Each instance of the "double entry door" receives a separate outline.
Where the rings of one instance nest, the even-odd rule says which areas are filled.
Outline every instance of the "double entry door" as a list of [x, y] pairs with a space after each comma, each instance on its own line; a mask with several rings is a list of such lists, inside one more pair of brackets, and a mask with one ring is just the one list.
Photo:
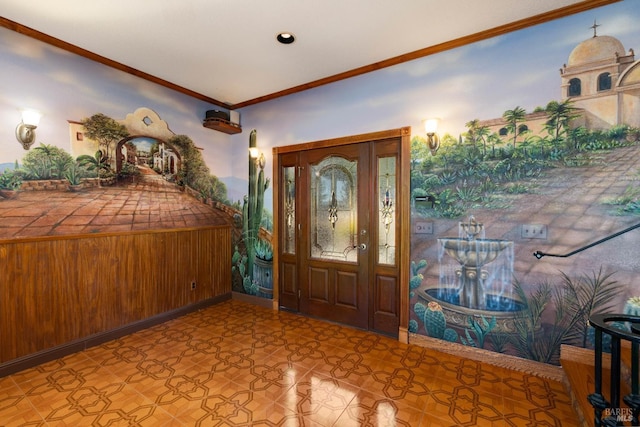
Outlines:
[[294, 311], [328, 320], [390, 335], [397, 336], [400, 323], [400, 257], [401, 253], [400, 218], [398, 207], [403, 205], [400, 194], [400, 158], [402, 138], [388, 138], [357, 141], [347, 138], [344, 144], [325, 146], [325, 144], [303, 146], [294, 151], [278, 154], [278, 254], [278, 296], [280, 308]]

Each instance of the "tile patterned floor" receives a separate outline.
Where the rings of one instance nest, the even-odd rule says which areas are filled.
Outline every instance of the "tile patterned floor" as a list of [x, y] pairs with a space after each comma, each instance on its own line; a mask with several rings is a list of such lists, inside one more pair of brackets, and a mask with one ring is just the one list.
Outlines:
[[379, 426], [545, 426], [569, 427], [578, 425], [569, 397], [561, 383], [399, 342], [385, 337], [284, 312], [279, 312], [232, 300], [76, 354], [0, 379], [0, 426]]

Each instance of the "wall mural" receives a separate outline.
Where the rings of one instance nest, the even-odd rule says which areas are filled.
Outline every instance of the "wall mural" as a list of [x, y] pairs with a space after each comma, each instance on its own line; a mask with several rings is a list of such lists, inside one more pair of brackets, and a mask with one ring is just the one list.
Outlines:
[[[640, 301], [637, 281], [640, 259], [636, 255], [640, 230], [634, 230], [568, 258], [533, 257], [534, 251], [562, 255], [640, 223], [640, 159], [638, 145], [640, 122], [640, 68], [633, 49], [640, 41], [636, 1], [627, 0], [600, 8], [242, 109], [243, 127], [260, 129], [260, 144], [255, 133], [230, 136], [202, 128], [201, 120], [210, 105], [60, 50], [4, 28], [0, 30], [0, 132], [5, 142], [0, 155], [0, 239], [212, 224], [230, 220], [235, 224], [233, 290], [270, 298], [271, 222], [270, 148], [411, 125], [412, 130], [411, 332], [422, 335], [556, 364], [561, 341], [590, 347], [592, 332], [585, 326], [589, 311], [637, 312]], [[14, 131], [21, 107], [32, 106], [44, 112], [35, 143], [28, 152], [15, 142]], [[445, 132], [434, 155], [426, 145], [418, 121], [433, 115], [443, 117]], [[247, 138], [265, 154], [245, 162]], [[174, 135], [167, 122], [180, 132]]]
[[21, 218], [21, 226], [2, 228], [2, 238], [16, 238], [30, 236], [104, 232], [226, 224], [230, 222], [231, 209], [217, 209], [227, 201], [226, 188], [204, 163], [199, 149], [188, 136], [174, 134], [163, 120], [151, 109], [140, 108], [119, 121], [99, 112], [80, 121], [69, 121], [70, 153], [60, 147], [41, 143], [32, 147], [21, 160], [0, 174], [0, 218], [6, 222]]
[[[640, 160], [638, 142], [640, 123], [640, 67], [634, 51], [640, 45], [639, 12], [636, 1], [626, 0], [310, 90], [242, 109], [243, 121], [258, 129], [265, 148], [411, 126], [410, 327], [412, 339], [432, 338], [429, 345], [437, 346], [441, 340], [557, 365], [561, 342], [590, 348], [593, 332], [585, 326], [589, 312], [633, 312], [638, 310], [640, 260], [637, 256], [640, 227], [567, 258], [545, 256], [538, 260], [533, 253], [565, 254], [640, 223]], [[428, 147], [422, 119], [439, 116], [440, 145], [433, 155]]]
[[[598, 24], [594, 22], [592, 37], [578, 44], [568, 55], [567, 63], [560, 66], [560, 100], [553, 100], [529, 113], [519, 105], [505, 111], [501, 117], [485, 120], [469, 118], [465, 132], [456, 138], [446, 134], [437, 148], [418, 135], [412, 139], [412, 213], [413, 217], [410, 332], [557, 365], [561, 343], [586, 347], [593, 346], [593, 329], [587, 326], [587, 317], [596, 312], [638, 313], [640, 296], [636, 282], [639, 268], [636, 258], [638, 235], [634, 224], [640, 223], [640, 159], [640, 62], [635, 59], [633, 49], [625, 50], [619, 39], [597, 33]], [[589, 248], [576, 257], [559, 257], [628, 227], [630, 233]]]
[[[109, 215], [109, 222], [97, 215], [78, 215], [75, 210], [56, 217], [52, 212], [41, 212], [53, 226], [41, 230], [45, 235], [64, 234], [74, 232], [122, 231], [126, 218], [130, 217], [134, 229], [209, 225], [235, 223], [233, 265], [233, 287], [235, 291], [266, 298], [273, 298], [271, 229], [270, 214], [264, 210], [264, 195], [270, 180], [264, 176], [266, 161], [263, 153], [249, 159], [249, 173], [248, 192], [241, 207], [238, 203], [232, 204], [227, 200], [226, 187], [215, 175], [211, 175], [198, 149], [190, 138], [184, 135], [175, 135], [153, 110], [140, 108], [118, 121], [99, 112], [79, 122], [70, 121], [71, 153], [52, 145], [40, 144], [27, 153], [21, 161], [0, 173], [0, 202], [7, 200], [51, 205], [52, 198], [68, 202], [65, 192], [84, 192], [83, 213], [100, 203], [103, 195], [117, 188], [119, 197], [125, 197], [124, 188], [128, 200], [139, 200], [139, 193], [155, 192], [154, 200], [163, 199], [158, 194], [173, 194], [167, 207], [180, 213], [179, 220], [169, 212], [157, 212], [157, 221], [136, 221], [136, 215]], [[31, 228], [5, 230], [4, 238], [15, 238], [34, 235]], [[249, 148], [256, 148], [256, 130], [250, 133]], [[71, 229], [55, 226], [71, 220], [75, 227]], [[197, 209], [197, 215], [183, 216], [185, 210], [191, 212]], [[19, 193], [30, 193], [31, 197], [23, 196], [17, 201]], [[138, 210], [140, 202], [136, 202], [130, 209]], [[150, 200], [143, 198], [141, 204], [150, 204]], [[78, 195], [70, 199], [78, 202]], [[17, 204], [11, 214], [16, 215]], [[207, 208], [198, 205], [201, 201]]]
[[[233, 144], [229, 135], [203, 127], [202, 120], [211, 105], [75, 55], [9, 30], [0, 27], [0, 93], [0, 132], [5, 142], [0, 154], [0, 239], [186, 227], [232, 223], [234, 227], [234, 291], [272, 298], [270, 231], [272, 227], [270, 208], [264, 209], [268, 181], [265, 177], [266, 159], [259, 156], [249, 161], [250, 184], [244, 164], [239, 168], [233, 157], [244, 158], [248, 136], [238, 135], [244, 144]], [[42, 118], [28, 146], [16, 143], [14, 132], [21, 110], [32, 108], [42, 113]], [[251, 139], [255, 146], [255, 131]]]

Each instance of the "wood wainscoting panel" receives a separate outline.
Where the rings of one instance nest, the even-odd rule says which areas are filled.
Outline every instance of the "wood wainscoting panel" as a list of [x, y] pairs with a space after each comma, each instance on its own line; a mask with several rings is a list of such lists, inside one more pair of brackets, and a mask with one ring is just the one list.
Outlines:
[[0, 364], [60, 346], [67, 345], [159, 315], [231, 293], [231, 230], [229, 226], [74, 236], [62, 236], [0, 241]]

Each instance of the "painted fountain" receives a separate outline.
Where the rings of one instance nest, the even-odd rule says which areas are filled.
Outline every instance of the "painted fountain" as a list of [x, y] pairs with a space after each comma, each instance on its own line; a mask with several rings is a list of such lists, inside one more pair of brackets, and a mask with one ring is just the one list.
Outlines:
[[496, 319], [496, 331], [508, 333], [514, 332], [514, 319], [520, 317], [527, 307], [517, 296], [513, 288], [513, 241], [490, 239], [485, 238], [484, 225], [471, 216], [467, 222], [459, 222], [458, 237], [438, 238], [438, 255], [439, 275], [437, 284], [421, 289], [417, 294], [426, 302], [437, 302], [441, 306], [448, 324], [463, 328], [468, 327], [470, 317], [477, 320], [483, 317], [487, 320]]

